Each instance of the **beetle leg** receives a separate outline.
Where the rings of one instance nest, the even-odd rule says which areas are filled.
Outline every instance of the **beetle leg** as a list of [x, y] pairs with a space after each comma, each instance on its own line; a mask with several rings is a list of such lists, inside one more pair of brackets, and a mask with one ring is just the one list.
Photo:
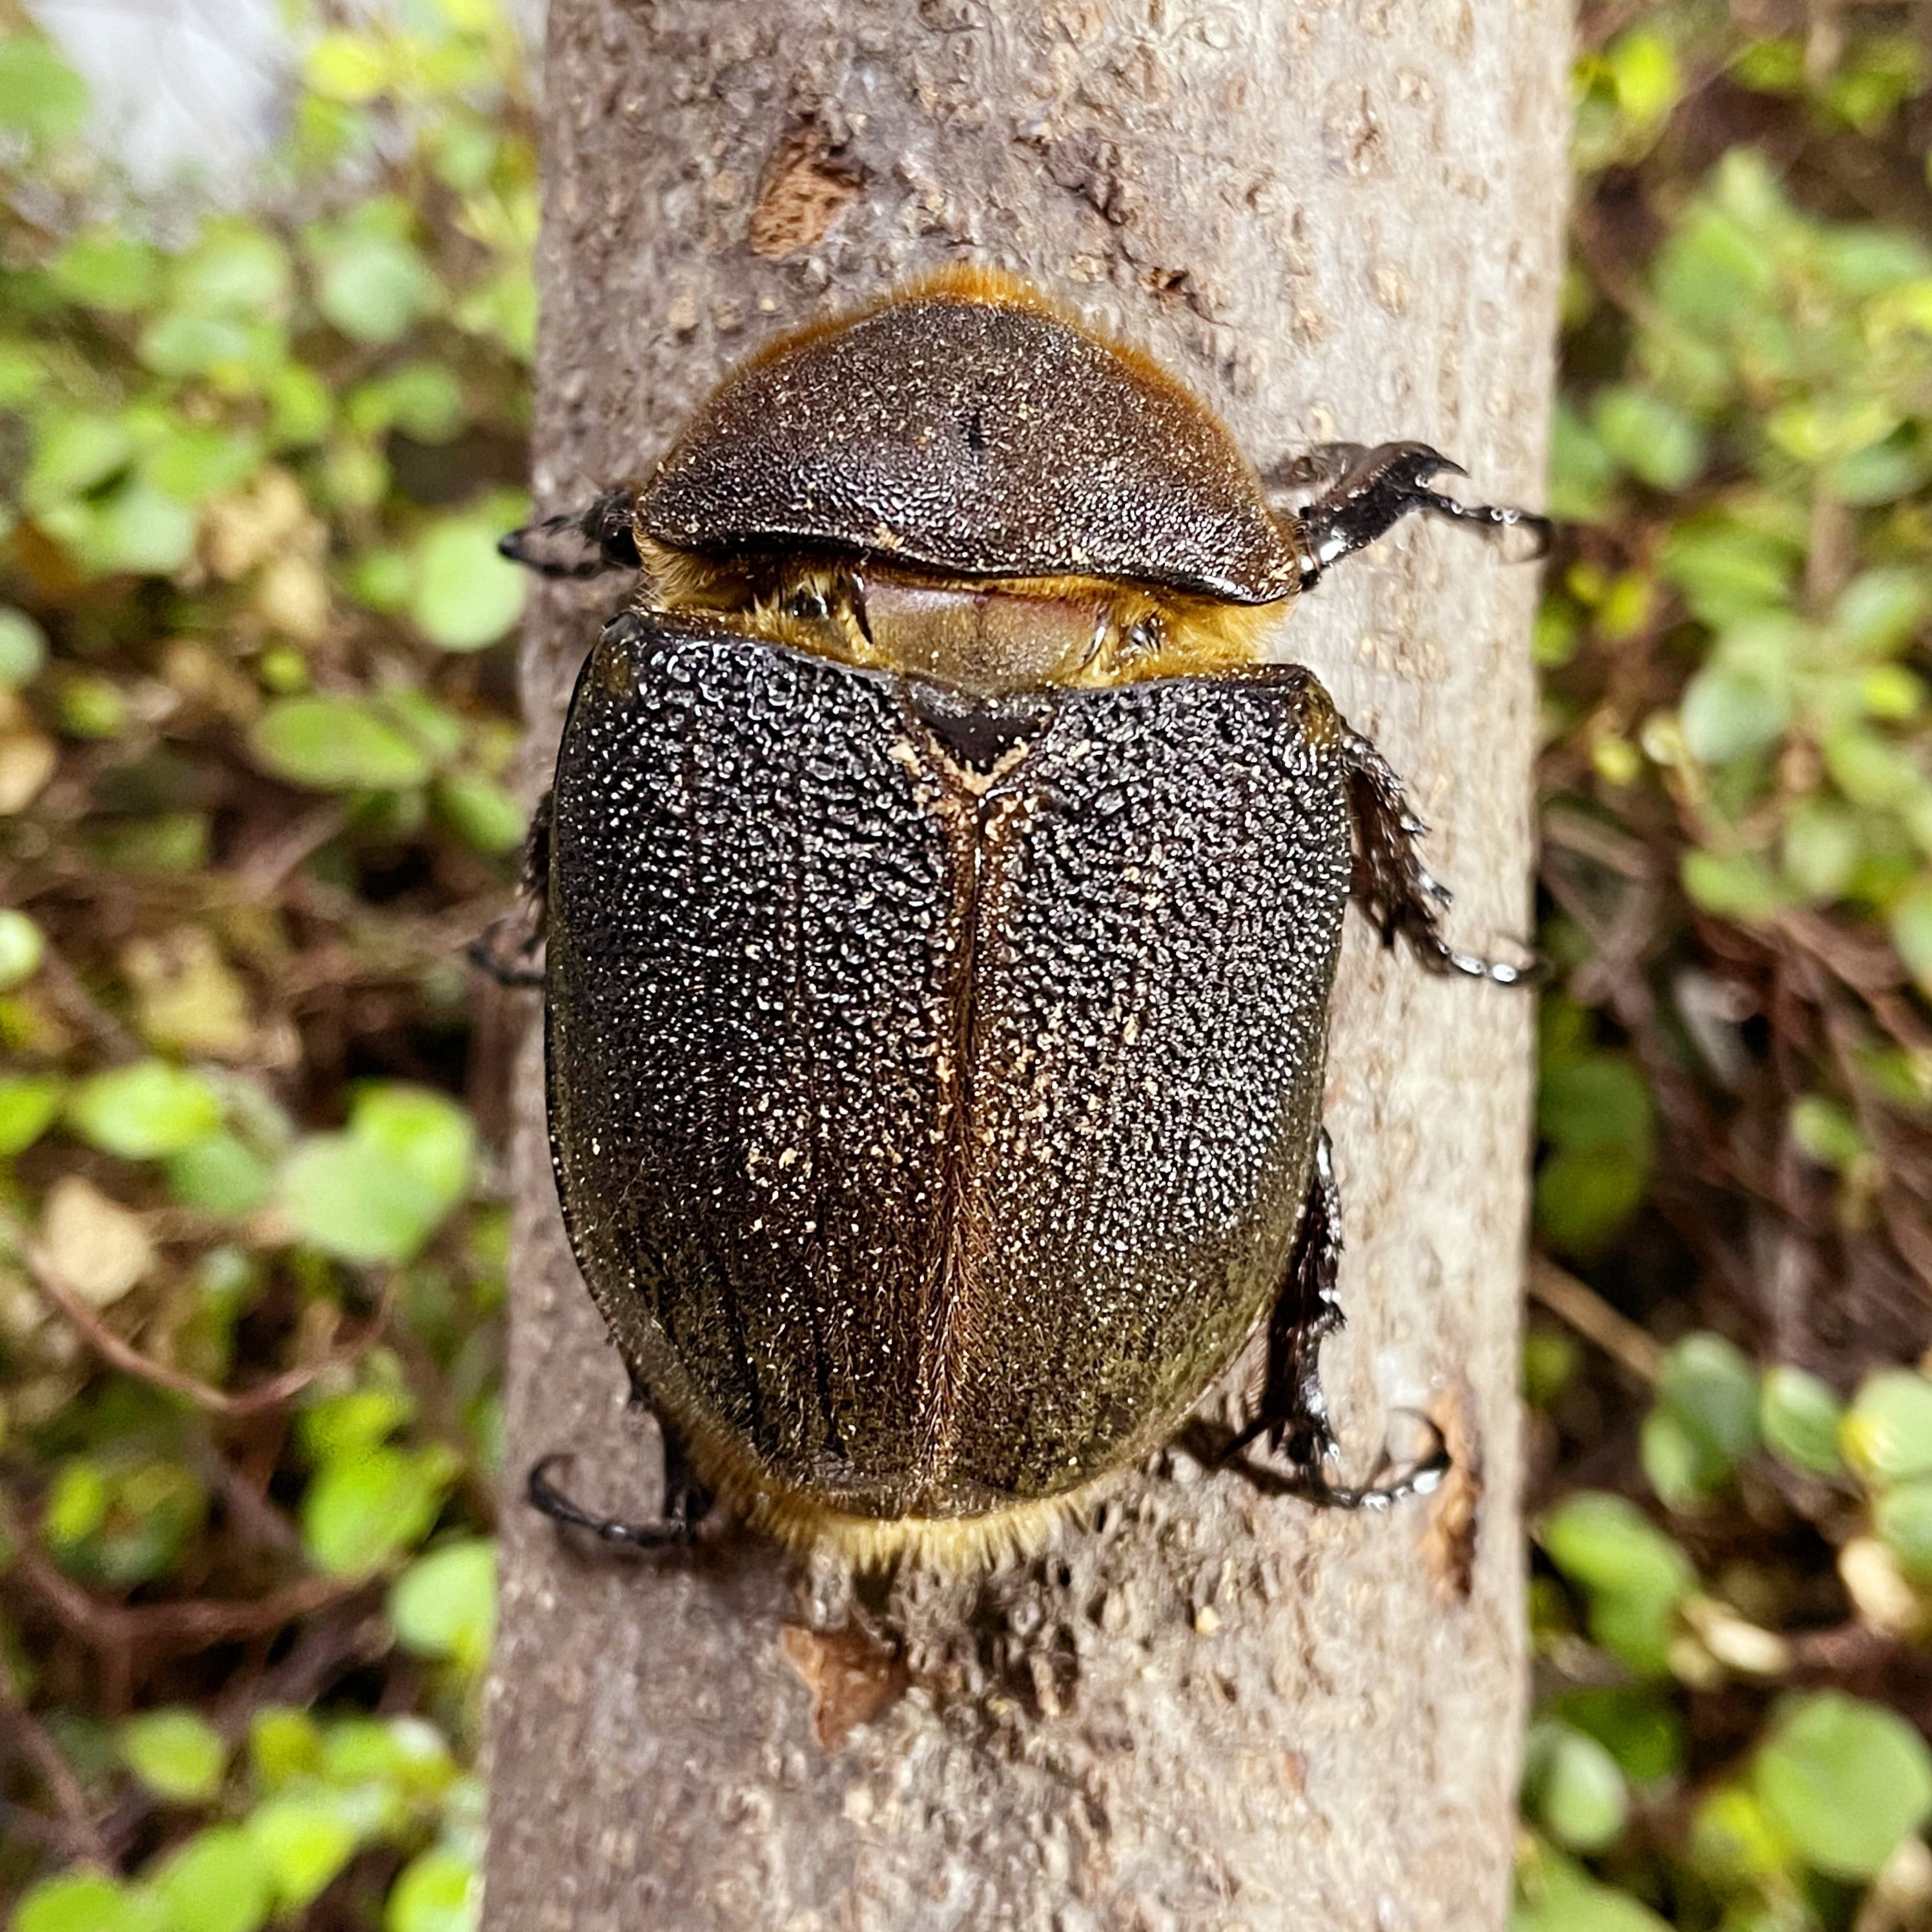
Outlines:
[[1441, 911], [1450, 902], [1450, 892], [1428, 871], [1420, 856], [1420, 840], [1428, 828], [1409, 806], [1400, 778], [1368, 738], [1350, 730], [1343, 740], [1348, 768], [1348, 806], [1355, 836], [1350, 890], [1388, 946], [1400, 937], [1426, 969], [1436, 973], [1460, 973], [1505, 986], [1526, 984], [1540, 976], [1541, 962], [1533, 960], [1522, 964], [1460, 952], [1448, 945], [1440, 929]]
[[[498, 550], [506, 558], [548, 578], [584, 579], [616, 570], [637, 570], [641, 567], [634, 523], [634, 491], [622, 487], [602, 493], [586, 506], [547, 518], [508, 532], [499, 539]], [[588, 554], [558, 556], [544, 554], [550, 541], [572, 537], [588, 548]]]
[[1344, 1244], [1341, 1197], [1334, 1169], [1331, 1143], [1325, 1127], [1319, 1129], [1309, 1190], [1282, 1286], [1269, 1318], [1264, 1375], [1258, 1414], [1228, 1447], [1228, 1455], [1235, 1455], [1265, 1435], [1270, 1449], [1285, 1456], [1307, 1476], [1318, 1481], [1322, 1463], [1336, 1448], [1319, 1378], [1318, 1361], [1321, 1342], [1344, 1325], [1337, 1288], [1340, 1261]]
[[1406, 514], [1418, 510], [1500, 533], [1520, 527], [1532, 540], [1526, 561], [1546, 554], [1554, 535], [1552, 522], [1543, 515], [1514, 506], [1464, 503], [1426, 486], [1437, 474], [1466, 475], [1461, 466], [1426, 444], [1408, 441], [1372, 446], [1345, 443], [1324, 444], [1275, 467], [1265, 480], [1284, 494], [1316, 489], [1313, 500], [1282, 520], [1300, 566], [1302, 590], [1311, 589], [1334, 563], [1376, 541]]
[[543, 967], [532, 963], [547, 935], [548, 886], [553, 793], [546, 790], [532, 814], [520, 872], [519, 892], [524, 902], [520, 908], [493, 922], [465, 950], [468, 960], [499, 985], [513, 989], [541, 988], [546, 980]]
[[668, 1430], [663, 1431], [664, 1466], [664, 1504], [663, 1516], [652, 1522], [634, 1522], [597, 1515], [581, 1508], [550, 1481], [550, 1472], [567, 1466], [573, 1459], [567, 1451], [544, 1456], [530, 1468], [526, 1480], [526, 1499], [531, 1507], [556, 1522], [586, 1531], [604, 1542], [638, 1549], [658, 1550], [686, 1546], [694, 1541], [698, 1528], [710, 1507], [712, 1498], [696, 1477], [676, 1436]]
[[[1295, 1496], [1318, 1506], [1343, 1509], [1380, 1508], [1436, 1487], [1450, 1464], [1438, 1432], [1435, 1450], [1402, 1470], [1377, 1476], [1360, 1488], [1330, 1483], [1324, 1467], [1336, 1448], [1318, 1372], [1321, 1343], [1344, 1324], [1336, 1287], [1343, 1241], [1342, 1207], [1328, 1134], [1320, 1130], [1309, 1192], [1280, 1294], [1269, 1319], [1265, 1372], [1257, 1413], [1249, 1425], [1220, 1448], [1214, 1460], [1231, 1465], [1264, 1493]], [[1242, 1453], [1264, 1436], [1270, 1449], [1294, 1466], [1287, 1473], [1256, 1462]]]

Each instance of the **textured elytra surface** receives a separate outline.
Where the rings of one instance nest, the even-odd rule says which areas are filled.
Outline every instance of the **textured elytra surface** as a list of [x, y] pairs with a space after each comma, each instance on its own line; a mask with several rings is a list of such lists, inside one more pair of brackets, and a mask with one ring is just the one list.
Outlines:
[[[832, 1576], [797, 1580], [770, 1544], [726, 1534], [689, 1563], [622, 1564], [560, 1544], [550, 1526], [506, 1513], [487, 1921], [504, 1932], [674, 1925], [705, 1932], [929, 1932], [928, 1928], [1384, 1932], [1500, 1928], [1507, 1894], [1522, 1660], [1513, 1389], [1528, 1066], [1527, 1005], [1386, 958], [1351, 919], [1336, 986], [1325, 1108], [1346, 1197], [1348, 1330], [1324, 1351], [1324, 1378], [1357, 1473], [1400, 1403], [1424, 1403], [1454, 1427], [1478, 1486], [1386, 1517], [1324, 1518], [1169, 1460], [1124, 1478], [1102, 1520], [981, 1588], [910, 1574], [855, 1608], [900, 1647], [912, 1688], [828, 1753], [781, 1629], [851, 1622], [854, 1600]], [[553, 0], [536, 494], [546, 511], [649, 470], [730, 364], [762, 343], [965, 254], [992, 258], [1157, 358], [1211, 405], [1258, 463], [1332, 436], [1420, 438], [1458, 458], [1498, 500], [1537, 500], [1557, 266], [1568, 10], [1402, 0], [1262, 8], [880, 0]], [[1524, 929], [1532, 701], [1526, 637], [1534, 584], [1454, 531], [1409, 528], [1299, 602], [1284, 639], [1397, 764], [1434, 826], [1428, 856], [1457, 890], [1453, 936], [1472, 944]], [[557, 1222], [533, 1053], [526, 1083], [507, 1462], [574, 1446], [585, 1499], [631, 1512], [656, 1503], [656, 1433], [628, 1419], [624, 1374]], [[758, 183], [803, 124], [856, 172], [861, 190], [808, 254], [771, 260], [748, 245]], [[610, 597], [545, 594], [526, 661], [534, 775], [548, 772], [565, 698]], [[1474, 1504], [1467, 1568], [1454, 1525]]]
[[939, 290], [759, 362], [733, 379], [700, 411], [639, 499], [644, 528], [673, 547], [700, 548], [775, 536], [868, 548], [905, 562], [961, 575], [1082, 574], [1159, 584], [1248, 602], [1280, 599], [1298, 586], [1298, 569], [1251, 472], [1192, 399], [1049, 313]]
[[971, 784], [922, 722], [904, 683], [691, 622], [641, 615], [611, 626], [579, 684], [561, 746], [553, 812], [547, 1000], [551, 1127], [562, 1202], [586, 1280], [652, 1396], [706, 1440], [728, 1442], [773, 1481], [867, 1516], [966, 1514], [1064, 1491], [1164, 1439], [1241, 1345], [1280, 1289], [1308, 1176], [1349, 855], [1339, 736], [1325, 699], [1298, 669], [1040, 694], [1034, 727], [990, 779]]

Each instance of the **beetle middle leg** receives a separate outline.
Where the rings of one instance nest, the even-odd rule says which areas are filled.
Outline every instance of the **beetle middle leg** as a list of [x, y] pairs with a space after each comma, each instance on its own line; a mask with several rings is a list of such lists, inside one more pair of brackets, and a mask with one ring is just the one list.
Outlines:
[[[1268, 1320], [1265, 1370], [1256, 1414], [1245, 1428], [1230, 1436], [1194, 1427], [1186, 1438], [1211, 1461], [1233, 1466], [1264, 1494], [1294, 1495], [1318, 1506], [1345, 1509], [1378, 1508], [1435, 1489], [1450, 1465], [1438, 1434], [1435, 1451], [1399, 1470], [1381, 1466], [1370, 1482], [1358, 1488], [1330, 1482], [1324, 1466], [1337, 1450], [1318, 1373], [1321, 1343], [1344, 1325], [1336, 1286], [1343, 1241], [1341, 1201], [1328, 1132], [1320, 1130], [1308, 1195], [1281, 1290]], [[1270, 1450], [1292, 1466], [1286, 1472], [1256, 1461], [1244, 1453], [1264, 1437]]]
[[1408, 803], [1400, 778], [1368, 738], [1350, 730], [1342, 746], [1348, 766], [1348, 803], [1354, 833], [1350, 890], [1388, 946], [1402, 938], [1426, 969], [1439, 974], [1459, 973], [1505, 986], [1526, 985], [1540, 976], [1540, 964], [1534, 960], [1520, 964], [1462, 952], [1449, 946], [1441, 930], [1441, 913], [1450, 901], [1450, 892], [1429, 872], [1420, 856], [1420, 840], [1428, 828]]
[[553, 793], [546, 790], [532, 814], [521, 864], [518, 890], [522, 904], [517, 909], [492, 922], [465, 950], [467, 959], [497, 984], [514, 990], [541, 988], [545, 982], [544, 969], [534, 962], [545, 940], [548, 922], [548, 891]]
[[1532, 539], [1525, 561], [1547, 553], [1554, 529], [1548, 518], [1515, 506], [1465, 503], [1428, 486], [1438, 474], [1466, 475], [1462, 467], [1426, 444], [1406, 441], [1370, 446], [1348, 443], [1323, 444], [1277, 466], [1265, 478], [1272, 488], [1293, 497], [1313, 490], [1312, 500], [1279, 519], [1300, 561], [1302, 590], [1311, 589], [1333, 564], [1376, 542], [1403, 517], [1414, 511], [1438, 516], [1499, 534], [1520, 529]]

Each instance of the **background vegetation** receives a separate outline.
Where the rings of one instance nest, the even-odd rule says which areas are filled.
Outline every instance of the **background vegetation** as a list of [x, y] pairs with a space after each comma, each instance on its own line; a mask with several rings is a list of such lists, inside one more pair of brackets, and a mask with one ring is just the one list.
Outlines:
[[[85, 90], [31, 33], [0, 37], [0, 1879], [16, 1932], [248, 1932], [266, 1925], [461, 1932], [476, 1917], [477, 1697], [490, 1634], [504, 1220], [495, 1172], [510, 1012], [460, 966], [461, 946], [502, 904], [518, 840], [512, 638], [524, 593], [490, 541], [518, 513], [532, 310], [533, 147], [518, 48], [491, 0], [418, 0], [383, 31], [307, 31], [304, 92], [249, 218], [135, 204], [84, 143]], [[1529, 1337], [1538, 1702], [1525, 1792], [1519, 1932], [1876, 1932], [1932, 1923], [1932, 1384], [1916, 1366], [1932, 1337], [1932, 108], [1925, 14], [1877, 5], [1784, 12], [1691, 4], [1588, 13], [1577, 74], [1579, 186], [1552, 500], [1572, 525], [1544, 609], [1546, 949], [1536, 1310]]]

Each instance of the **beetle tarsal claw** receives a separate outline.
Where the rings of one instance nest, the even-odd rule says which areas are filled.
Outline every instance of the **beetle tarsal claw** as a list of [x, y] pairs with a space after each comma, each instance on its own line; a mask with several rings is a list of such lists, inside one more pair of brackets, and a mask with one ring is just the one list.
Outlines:
[[526, 1480], [526, 1500], [533, 1509], [560, 1524], [586, 1531], [606, 1543], [644, 1550], [663, 1550], [692, 1543], [702, 1512], [699, 1493], [688, 1486], [673, 1486], [668, 1472], [667, 1515], [658, 1521], [640, 1522], [598, 1515], [583, 1508], [556, 1487], [550, 1479], [552, 1472], [567, 1468], [574, 1459], [567, 1452], [556, 1452], [543, 1457], [530, 1468]]

